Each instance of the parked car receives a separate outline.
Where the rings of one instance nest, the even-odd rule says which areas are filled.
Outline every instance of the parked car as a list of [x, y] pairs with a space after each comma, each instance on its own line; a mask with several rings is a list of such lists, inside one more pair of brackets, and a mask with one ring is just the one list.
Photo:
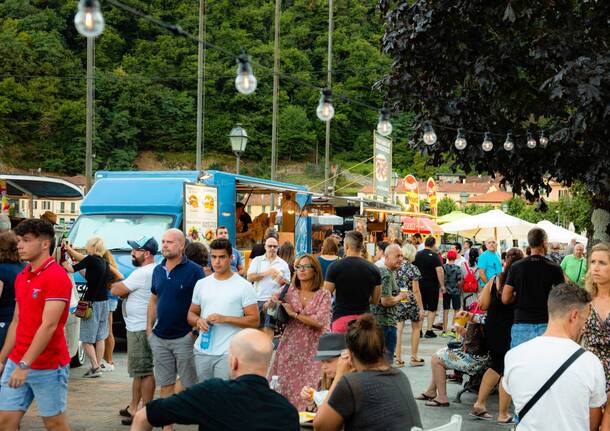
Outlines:
[[75, 311], [78, 301], [79, 296], [76, 285], [72, 276], [71, 277], [73, 284], [69, 313], [64, 330], [65, 335], [71, 359], [70, 367], [73, 368], [79, 367], [83, 365], [85, 360], [85, 353], [82, 344], [79, 340], [80, 330], [80, 319], [74, 316], [73, 312]]

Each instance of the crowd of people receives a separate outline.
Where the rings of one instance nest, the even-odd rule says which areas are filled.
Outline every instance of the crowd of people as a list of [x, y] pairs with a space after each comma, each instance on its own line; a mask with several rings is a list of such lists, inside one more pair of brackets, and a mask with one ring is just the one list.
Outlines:
[[[118, 414], [134, 430], [173, 429], [173, 424], [197, 424], [202, 429], [299, 430], [299, 412], [316, 412], [313, 426], [320, 430], [403, 430], [422, 425], [417, 399], [430, 408], [449, 406], [447, 379], [460, 380], [466, 375], [478, 393], [470, 415], [476, 419], [519, 424], [519, 429], [610, 430], [610, 413], [606, 406], [610, 384], [610, 244], [593, 245], [588, 260], [580, 243], [565, 258], [553, 247], [551, 255], [545, 231], [535, 228], [528, 234], [528, 254], [515, 247], [500, 256], [495, 239], [486, 241], [481, 252], [471, 241], [453, 244], [443, 256], [434, 237], [379, 242], [374, 257], [368, 256], [361, 232], [351, 230], [341, 237], [334, 233], [324, 240], [321, 255], [296, 255], [292, 243], [280, 244], [278, 232], [269, 228], [259, 252], [251, 254], [249, 265], [228, 239], [228, 229], [220, 225], [211, 244], [188, 243], [182, 230], [168, 229], [159, 244], [152, 236], [126, 240], [135, 270], [125, 278], [101, 238], [90, 238], [82, 254], [65, 243], [66, 259], [54, 260], [55, 232], [49, 221], [28, 219], [0, 237], [0, 429], [15, 430], [34, 399], [47, 429], [70, 429], [66, 418], [69, 356], [64, 331], [74, 285], [69, 274], [81, 271], [88, 285], [79, 298], [76, 314], [81, 318], [81, 337], [90, 365], [83, 377], [96, 378], [115, 367], [106, 350], [114, 297], [122, 298], [127, 337], [128, 374], [132, 380], [132, 395]], [[428, 387], [415, 397], [406, 374], [402, 372], [404, 327], [408, 319], [411, 323], [409, 367], [427, 365], [419, 353], [420, 338], [446, 337], [448, 345], [433, 354], [429, 362], [432, 374]], [[500, 408], [496, 418], [487, 411], [487, 400], [497, 386]], [[559, 369], [564, 374], [555, 382], [548, 380]], [[435, 320], [441, 303], [442, 317]], [[547, 411], [559, 412], [549, 419]], [[534, 396], [543, 387], [547, 393]]]

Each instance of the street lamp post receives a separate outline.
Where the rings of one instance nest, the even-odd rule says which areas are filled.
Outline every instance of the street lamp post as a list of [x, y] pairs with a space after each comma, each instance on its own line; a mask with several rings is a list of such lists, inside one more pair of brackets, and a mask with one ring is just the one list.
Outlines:
[[396, 189], [398, 185], [399, 178], [399, 174], [395, 171], [393, 171], [392, 174], [392, 185], [393, 189], [392, 194], [392, 202], [395, 206], [396, 204]]
[[466, 192], [460, 192], [460, 201], [463, 209], [466, 205], [468, 200], [469, 194]]
[[246, 132], [241, 126], [239, 123], [230, 131], [229, 138], [231, 145], [232, 150], [236, 157], [236, 173], [239, 174], [240, 170], [240, 157], [245, 151], [248, 139], [248, 136]]

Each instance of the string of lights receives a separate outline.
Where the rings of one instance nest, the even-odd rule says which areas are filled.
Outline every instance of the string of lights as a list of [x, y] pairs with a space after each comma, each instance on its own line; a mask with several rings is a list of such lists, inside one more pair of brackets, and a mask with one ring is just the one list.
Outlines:
[[[209, 48], [216, 50], [236, 59], [237, 65], [237, 74], [235, 78], [235, 85], [238, 92], [245, 95], [251, 94], [256, 90], [258, 83], [253, 71], [253, 66], [258, 69], [273, 73], [273, 69], [252, 61], [251, 57], [244, 51], [238, 55], [220, 46], [207, 41], [201, 40], [178, 25], [158, 19], [117, 0], [105, 0], [110, 4], [167, 30], [176, 35], [188, 38]], [[316, 111], [317, 117], [324, 122], [330, 121], [334, 116], [335, 110], [332, 102], [333, 96], [347, 103], [362, 106], [379, 112], [379, 117], [376, 129], [381, 136], [388, 136], [394, 131], [391, 123], [389, 109], [384, 105], [381, 109], [361, 101], [356, 100], [341, 94], [333, 94], [329, 88], [324, 88], [279, 71], [280, 78], [290, 81], [301, 86], [319, 90], [321, 94]], [[99, 0], [80, 0], [77, 13], [74, 20], [77, 31], [85, 37], [98, 37], [103, 31], [105, 24], [101, 11]], [[463, 151], [468, 146], [467, 135], [483, 135], [481, 146], [486, 153], [494, 149], [493, 136], [505, 136], [487, 131], [466, 131], [462, 128], [453, 128], [442, 125], [435, 125], [437, 128], [457, 132], [454, 143], [456, 150]], [[429, 146], [435, 145], [438, 139], [432, 122], [426, 121], [423, 126], [423, 143]], [[543, 148], [547, 146], [549, 141], [542, 131], [537, 142], [529, 130], [527, 134], [526, 147], [533, 149], [539, 145]], [[504, 151], [512, 151], [515, 147], [512, 131], [508, 131], [503, 145]], [[411, 6], [417, 6], [419, 1]]]

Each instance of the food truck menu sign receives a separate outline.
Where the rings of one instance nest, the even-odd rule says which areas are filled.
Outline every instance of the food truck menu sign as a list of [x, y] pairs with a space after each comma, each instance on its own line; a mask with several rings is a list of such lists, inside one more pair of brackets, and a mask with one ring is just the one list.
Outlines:
[[208, 243], [215, 239], [217, 224], [218, 226], [218, 207], [217, 188], [200, 184], [185, 183], [184, 188], [184, 231], [189, 239], [193, 241]]
[[387, 201], [390, 195], [391, 190], [392, 170], [392, 141], [389, 139], [374, 132], [374, 193], [378, 196], [383, 198], [382, 200]]

